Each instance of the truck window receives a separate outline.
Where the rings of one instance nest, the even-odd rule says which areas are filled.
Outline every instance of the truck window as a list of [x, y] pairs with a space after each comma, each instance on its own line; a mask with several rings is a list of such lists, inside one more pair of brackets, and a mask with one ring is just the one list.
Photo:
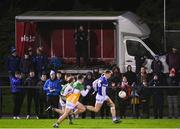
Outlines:
[[140, 42], [131, 40], [127, 40], [126, 43], [127, 47], [127, 51], [130, 56], [145, 56], [149, 58], [153, 58], [152, 57], [149, 51], [147, 51], [147, 50]]

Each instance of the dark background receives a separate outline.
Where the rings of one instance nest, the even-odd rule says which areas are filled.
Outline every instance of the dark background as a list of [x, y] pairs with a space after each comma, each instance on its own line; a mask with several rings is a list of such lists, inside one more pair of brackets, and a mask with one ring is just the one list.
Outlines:
[[[4, 57], [8, 55], [11, 46], [15, 45], [15, 16], [28, 11], [66, 11], [70, 10], [85, 11], [131, 11], [137, 14], [150, 26], [151, 30], [151, 35], [148, 42], [150, 47], [156, 52], [160, 53], [164, 52], [163, 45], [163, 27], [164, 5], [164, 0], [0, 0], [0, 65], [4, 65]], [[166, 0], [166, 29], [180, 30], [180, 0]], [[180, 33], [167, 33], [167, 51], [171, 46], [175, 46], [180, 50]]]

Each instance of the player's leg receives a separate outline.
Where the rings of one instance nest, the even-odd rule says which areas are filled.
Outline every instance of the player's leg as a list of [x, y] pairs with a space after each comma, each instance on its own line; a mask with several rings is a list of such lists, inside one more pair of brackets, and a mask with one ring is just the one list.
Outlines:
[[112, 101], [108, 96], [106, 100], [107, 102], [107, 103], [110, 107], [111, 115], [112, 113], [112, 118], [114, 123], [119, 123], [119, 120], [117, 120], [116, 113], [115, 105], [113, 101]]
[[96, 97], [96, 102], [94, 107], [92, 106], [86, 106], [86, 109], [93, 112], [99, 112], [99, 110], [100, 110], [102, 106], [104, 101], [104, 97], [101, 96], [97, 94]]
[[63, 108], [61, 109], [55, 108], [51, 106], [50, 106], [44, 111], [53, 111], [58, 113], [59, 114], [64, 114], [64, 109]]
[[96, 103], [95, 106], [86, 106], [86, 109], [90, 111], [97, 112], [99, 112], [100, 108], [101, 110], [102, 104], [103, 103]]
[[53, 108], [52, 107], [52, 111], [54, 111], [58, 113], [59, 114], [64, 114], [64, 110], [63, 109]]
[[86, 110], [86, 109], [84, 105], [82, 103], [78, 102], [78, 105], [77, 103], [76, 110], [72, 113], [75, 115], [82, 113]]
[[68, 116], [72, 109], [66, 108], [65, 109], [64, 115], [63, 113], [62, 116], [60, 116], [56, 123], [52, 126], [55, 128], [58, 128], [59, 124], [62, 123], [63, 120]]

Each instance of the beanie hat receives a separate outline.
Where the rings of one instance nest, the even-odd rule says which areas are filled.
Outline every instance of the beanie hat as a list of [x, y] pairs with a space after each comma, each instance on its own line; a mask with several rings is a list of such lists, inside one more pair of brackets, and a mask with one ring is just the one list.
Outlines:
[[55, 74], [55, 72], [56, 71], [52, 70], [50, 71], [50, 75]]

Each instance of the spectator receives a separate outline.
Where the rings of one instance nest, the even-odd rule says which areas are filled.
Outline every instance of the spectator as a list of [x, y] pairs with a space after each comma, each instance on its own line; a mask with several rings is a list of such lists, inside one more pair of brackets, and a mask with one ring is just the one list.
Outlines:
[[115, 66], [112, 68], [112, 75], [110, 79], [109, 80], [110, 89], [109, 90], [109, 96], [115, 104], [118, 112], [119, 114], [120, 115], [121, 115], [120, 112], [121, 113], [119, 109], [121, 108], [121, 102], [118, 96], [118, 94], [120, 90], [120, 88], [119, 88], [121, 84], [122, 76], [121, 72], [120, 71], [119, 67]]
[[129, 65], [127, 67], [127, 72], [125, 72], [124, 76], [128, 77], [127, 78], [128, 84], [131, 85], [135, 82], [136, 83], [137, 82], [136, 73], [132, 71], [132, 67], [133, 66]]
[[33, 65], [32, 63], [33, 67], [34, 69], [35, 67], [35, 58], [36, 60], [34, 53], [33, 55], [33, 51], [32, 47], [29, 47], [27, 51], [28, 51], [29, 59], [32, 61]]
[[178, 72], [180, 68], [180, 57], [179, 53], [178, 53], [176, 48], [174, 46], [172, 49], [172, 52], [168, 53], [166, 59], [166, 61], [169, 67], [169, 71], [170, 70], [173, 68]]
[[80, 57], [83, 56], [84, 61], [85, 65], [88, 65], [88, 36], [86, 31], [85, 31], [83, 26], [82, 25], [80, 26], [79, 27], [77, 31], [74, 35], [75, 45], [77, 57], [77, 64], [80, 68]]
[[127, 79], [124, 75], [121, 83], [120, 88], [121, 91], [125, 91], [127, 96], [125, 98], [121, 98], [120, 101], [120, 117], [123, 118], [123, 117], [126, 118], [126, 113], [127, 107], [129, 103], [129, 98], [131, 94], [131, 88], [128, 83]]
[[157, 55], [156, 55], [151, 65], [151, 69], [153, 70], [153, 74], [158, 74], [158, 75], [162, 74], [163, 68], [162, 62], [159, 60], [159, 56]]
[[[162, 119], [163, 117], [163, 93], [162, 89], [154, 88], [156, 89], [153, 89], [152, 93], [153, 101], [154, 117], [155, 119], [159, 118]], [[162, 82], [160, 81], [163, 79], [160, 79], [160, 75], [159, 77], [156, 73], [153, 77], [153, 79], [149, 82], [149, 86], [158, 87], [158, 86], [162, 86]]]
[[39, 79], [42, 73], [42, 71], [46, 71], [47, 67], [48, 61], [47, 57], [43, 54], [43, 51], [42, 47], [38, 47], [40, 48], [37, 48], [37, 52], [36, 50], [37, 54], [35, 58], [35, 70], [37, 75], [36, 75]]
[[19, 71], [20, 59], [17, 55], [16, 53], [16, 49], [14, 48], [12, 48], [11, 51], [11, 55], [8, 57], [7, 62], [8, 71], [10, 75], [10, 76], [14, 76], [15, 71]]
[[20, 66], [20, 70], [24, 77], [27, 78], [31, 68], [32, 70], [33, 68], [33, 63], [31, 59], [29, 57], [28, 53], [25, 53], [24, 57], [25, 58], [21, 59]]
[[133, 117], [138, 119], [140, 114], [139, 112], [140, 98], [139, 94], [140, 90], [139, 89], [139, 85], [138, 85], [135, 83], [134, 82], [131, 86], [131, 102], [133, 114]]
[[64, 82], [64, 78], [63, 80], [62, 74], [60, 70], [59, 69], [56, 73], [57, 80], [59, 80], [60, 84], [63, 84]]
[[[48, 79], [45, 83], [43, 88], [46, 93], [47, 99], [48, 108], [50, 106], [51, 106], [55, 108], [58, 108], [59, 101], [59, 97], [61, 89], [61, 87], [60, 82], [56, 79], [56, 75], [55, 71], [51, 70], [50, 75], [50, 79]], [[49, 111], [49, 117], [52, 118], [53, 116], [52, 117], [52, 113], [53, 112]], [[56, 117], [58, 117], [58, 114], [56, 114]]]
[[110, 80], [113, 84], [114, 82], [116, 87], [120, 84], [122, 79], [122, 75], [120, 71], [119, 67], [115, 66], [112, 68], [112, 75], [110, 79]]
[[135, 57], [136, 67], [136, 73], [138, 74], [139, 73], [141, 68], [143, 65], [145, 61], [145, 57], [143, 56], [142, 55], [139, 51]]
[[150, 94], [150, 90], [148, 88], [148, 82], [145, 80], [143, 80], [143, 82], [140, 86], [140, 97], [142, 109], [142, 118], [146, 118], [145, 119], [149, 118], [150, 114], [150, 110], [149, 108], [150, 104], [149, 106], [150, 100], [150, 96], [151, 98]]
[[39, 96], [37, 90], [38, 92], [37, 87], [37, 82], [38, 80], [36, 79], [34, 70], [30, 70], [29, 75], [29, 77], [25, 80], [24, 85], [27, 86], [28, 86], [26, 92], [27, 90], [27, 115], [26, 119], [29, 119], [31, 114], [31, 105], [33, 99], [34, 101], [35, 107], [35, 111], [36, 119], [39, 119]]
[[50, 61], [51, 70], [52, 69], [57, 70], [62, 66], [62, 62], [61, 61], [57, 56], [53, 55]]
[[140, 85], [144, 82], [143, 81], [149, 82], [148, 81], [148, 75], [146, 71], [146, 68], [145, 67], [141, 67], [140, 72], [137, 76], [137, 84]]
[[97, 67], [96, 66], [93, 70], [93, 76], [95, 80], [98, 79], [101, 75], [99, 71], [99, 68]]
[[41, 79], [37, 84], [38, 88], [39, 100], [39, 116], [40, 118], [44, 118], [45, 117], [43, 112], [46, 107], [47, 107], [46, 96], [45, 91], [44, 93], [43, 87], [47, 79], [47, 76], [45, 72], [42, 72]]
[[[169, 88], [167, 91], [168, 108], [169, 110], [169, 118], [172, 118], [173, 117], [173, 113], [174, 113], [174, 117], [177, 118], [178, 118], [178, 91], [177, 89]], [[176, 76], [176, 72], [174, 68], [173, 67], [170, 71], [169, 75], [167, 79], [168, 86], [174, 87], [172, 86], [178, 86], [178, 84]]]
[[[141, 92], [142, 84], [143, 85], [147, 82], [149, 81], [148, 75], [146, 71], [146, 68], [145, 67], [141, 67], [140, 73], [137, 75], [137, 87], [138, 91], [137, 89], [138, 94], [137, 92], [139, 100], [141, 99], [139, 98], [142, 97], [142, 100], [143, 101], [145, 102], [142, 102], [142, 103], [143, 109], [143, 115], [147, 114], [146, 115], [148, 116], [143, 116], [144, 117], [148, 117], [149, 112], [148, 109], [148, 101], [149, 101], [147, 97], [145, 97], [149, 95], [148, 94], [144, 94], [143, 92], [146, 92], [146, 89], [144, 89], [144, 86]], [[137, 106], [137, 107], [139, 111], [139, 106], [140, 102], [139, 103]], [[147, 108], [146, 112], [144, 112], [144, 110]], [[140, 92], [141, 94], [142, 92], [142, 96], [141, 95], [140, 97]]]
[[15, 75], [13, 78], [11, 75], [10, 80], [11, 88], [11, 92], [13, 96], [13, 101], [14, 105], [13, 110], [13, 119], [20, 119], [19, 114], [20, 116], [21, 107], [23, 103], [24, 95], [23, 91], [24, 92], [22, 88], [20, 88], [22, 85], [21, 73], [18, 71], [17, 72], [16, 70]]
[[[92, 72], [88, 72], [87, 71], [86, 76], [84, 80], [84, 85], [85, 87], [90, 86], [91, 88], [87, 95], [84, 97], [82, 97], [81, 102], [82, 100], [82, 104], [87, 105], [94, 105], [95, 103], [95, 94], [93, 94], [94, 91], [92, 87], [92, 84], [94, 80]], [[91, 118], [95, 119], [93, 118], [95, 118], [95, 113], [93, 112], [91, 112]], [[82, 118], [86, 118], [86, 112], [85, 112], [83, 113], [82, 114]]]

